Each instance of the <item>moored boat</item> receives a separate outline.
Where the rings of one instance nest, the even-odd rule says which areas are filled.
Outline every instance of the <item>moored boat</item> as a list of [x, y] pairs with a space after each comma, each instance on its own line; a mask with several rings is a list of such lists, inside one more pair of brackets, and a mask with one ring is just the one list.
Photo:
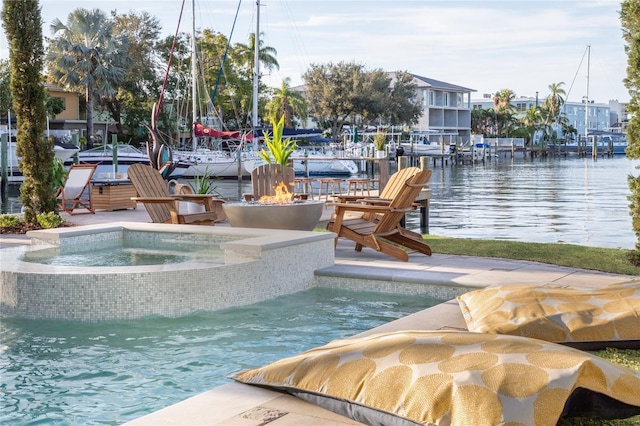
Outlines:
[[[79, 163], [98, 164], [95, 175], [119, 173], [124, 174], [130, 165], [138, 163], [150, 165], [150, 160], [148, 155], [140, 150], [128, 144], [118, 144], [114, 152], [114, 146], [111, 144], [106, 144], [91, 149], [79, 152], [77, 156]], [[177, 161], [177, 167], [168, 178], [180, 178], [191, 164], [183, 161]], [[74, 161], [68, 158], [65, 165], [71, 165]]]

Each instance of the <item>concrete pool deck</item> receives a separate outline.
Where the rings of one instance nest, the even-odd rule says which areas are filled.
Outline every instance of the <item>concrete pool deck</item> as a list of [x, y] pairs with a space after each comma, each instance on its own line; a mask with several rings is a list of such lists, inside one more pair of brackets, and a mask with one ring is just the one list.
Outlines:
[[[419, 254], [411, 254], [408, 262], [402, 262], [366, 248], [357, 253], [352, 242], [340, 239], [335, 252], [335, 265], [316, 271], [317, 286], [344, 286], [348, 288], [405, 292], [415, 290], [418, 295], [424, 287], [434, 288], [444, 296], [492, 285], [511, 284], [535, 284], [579, 288], [595, 288], [638, 277], [554, 266], [532, 262], [490, 258], [463, 256], [441, 255], [436, 253], [430, 257]], [[229, 383], [127, 423], [134, 426], [159, 425], [237, 425], [256, 426], [266, 424], [277, 426], [306, 425], [354, 425], [359, 423], [290, 396], [238, 383]], [[446, 302], [361, 334], [408, 329], [467, 329], [456, 300]], [[139, 209], [70, 216], [65, 213], [61, 214], [68, 222], [80, 225], [116, 222], [150, 222], [149, 217], [143, 207]], [[29, 243], [25, 236], [0, 235], [0, 248]], [[327, 218], [332, 209], [326, 208], [323, 218]], [[229, 226], [223, 223], [216, 226]]]

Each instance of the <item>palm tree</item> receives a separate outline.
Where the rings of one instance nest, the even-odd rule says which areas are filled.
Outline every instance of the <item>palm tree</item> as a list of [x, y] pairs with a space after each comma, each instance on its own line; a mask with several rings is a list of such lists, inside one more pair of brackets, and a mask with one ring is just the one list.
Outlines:
[[535, 134], [541, 128], [543, 120], [539, 109], [535, 106], [531, 106], [531, 108], [527, 110], [524, 116], [519, 120], [522, 124], [527, 130], [529, 134], [529, 144], [533, 145]]
[[482, 109], [472, 109], [471, 114], [471, 127], [472, 133], [476, 134], [480, 134], [486, 137], [490, 135], [492, 124], [495, 118], [495, 114], [493, 110], [489, 108]]
[[124, 66], [129, 60], [127, 53], [128, 47], [126, 38], [113, 36], [114, 24], [113, 20], [107, 20], [105, 13], [98, 9], [90, 10], [79, 8], [69, 15], [66, 25], [56, 18], [50, 27], [54, 37], [50, 42], [48, 49], [47, 60], [51, 78], [57, 84], [69, 90], [84, 90], [86, 99], [87, 148], [91, 148], [93, 144], [93, 115], [94, 95], [101, 96], [115, 96], [116, 87], [121, 83], [125, 75]]
[[493, 101], [494, 105], [494, 109], [499, 112], [508, 111], [513, 111], [514, 107], [511, 103], [515, 97], [515, 93], [510, 89], [502, 89], [494, 94]]
[[565, 100], [566, 93], [562, 87], [565, 83], [563, 82], [558, 83], [553, 83], [548, 86], [550, 93], [545, 100], [544, 105], [547, 114], [546, 118], [547, 120], [546, 125], [551, 128], [554, 122], [558, 132], [561, 127], [558, 122]]
[[[496, 123], [496, 136], [500, 137], [500, 129], [509, 126], [508, 120], [511, 119], [515, 109], [511, 102], [515, 97], [515, 93], [510, 89], [502, 89], [494, 94], [493, 100]], [[500, 126], [501, 122], [503, 126]]]
[[283, 80], [280, 88], [274, 90], [274, 95], [266, 106], [268, 121], [277, 121], [277, 117], [284, 116], [284, 126], [288, 128], [292, 127], [292, 120], [294, 116], [306, 119], [307, 113], [306, 103], [302, 94], [292, 89], [290, 85], [290, 78], [288, 77]]
[[[240, 65], [244, 66], [247, 72], [247, 75], [252, 75], [254, 67], [255, 49], [255, 33], [251, 33], [249, 36], [248, 45], [240, 43], [236, 44], [235, 49], [237, 53], [237, 59]], [[277, 50], [275, 48], [263, 45], [263, 41], [262, 39], [263, 33], [260, 33], [261, 37], [259, 43], [259, 50], [258, 55], [261, 67], [270, 71], [274, 69], [279, 70], [279, 64], [276, 58], [277, 54]]]

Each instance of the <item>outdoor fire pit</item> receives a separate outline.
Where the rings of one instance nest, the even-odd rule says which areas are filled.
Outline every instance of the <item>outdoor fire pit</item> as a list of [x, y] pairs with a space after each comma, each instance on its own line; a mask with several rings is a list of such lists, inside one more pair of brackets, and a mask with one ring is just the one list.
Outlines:
[[312, 231], [316, 226], [321, 217], [324, 206], [324, 201], [302, 200], [292, 200], [287, 202], [263, 202], [259, 201], [251, 202], [236, 202], [238, 203], [227, 202], [222, 205], [228, 221], [232, 227], [298, 230]]

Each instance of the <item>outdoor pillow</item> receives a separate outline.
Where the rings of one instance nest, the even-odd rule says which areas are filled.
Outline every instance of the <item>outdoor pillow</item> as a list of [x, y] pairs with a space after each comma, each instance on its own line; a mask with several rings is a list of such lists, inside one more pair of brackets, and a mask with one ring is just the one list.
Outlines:
[[357, 421], [370, 425], [493, 425], [497, 424], [554, 425], [561, 416], [626, 417], [640, 413], [640, 376], [629, 369], [612, 364], [594, 355], [561, 345], [523, 337], [453, 331], [403, 331], [333, 341], [328, 344], [262, 367], [238, 373], [230, 377], [240, 382], [286, 392]]
[[631, 341], [640, 339], [640, 282], [626, 282], [588, 291], [544, 286], [514, 285], [497, 286], [469, 292], [457, 298], [469, 331], [485, 333], [493, 333], [525, 336], [555, 342], [599, 342]]

